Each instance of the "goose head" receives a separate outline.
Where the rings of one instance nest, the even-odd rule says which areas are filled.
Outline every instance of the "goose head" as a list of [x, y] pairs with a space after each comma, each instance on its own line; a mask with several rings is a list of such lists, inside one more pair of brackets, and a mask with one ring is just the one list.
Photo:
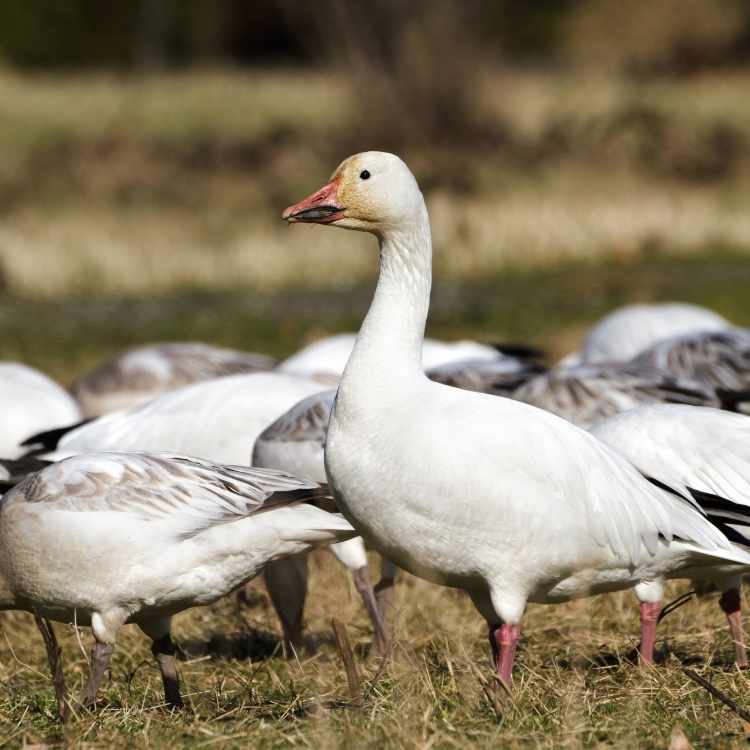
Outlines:
[[292, 224], [298, 222], [324, 224], [360, 231], [369, 232], [379, 236], [416, 220], [424, 209], [423, 198], [413, 174], [400, 158], [390, 153], [371, 151], [357, 154], [344, 160], [334, 172], [327, 184], [300, 202], [287, 208], [281, 217]]

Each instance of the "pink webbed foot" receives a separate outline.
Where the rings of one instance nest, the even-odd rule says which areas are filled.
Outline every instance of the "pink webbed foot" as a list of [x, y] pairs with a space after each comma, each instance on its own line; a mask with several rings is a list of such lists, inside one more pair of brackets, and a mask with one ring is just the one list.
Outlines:
[[656, 627], [661, 609], [661, 602], [640, 602], [640, 609], [641, 631], [641, 639], [639, 649], [639, 661], [641, 666], [649, 665], [653, 665], [654, 661], [654, 649], [656, 637]]
[[501, 681], [509, 691], [512, 686], [512, 673], [517, 646], [520, 639], [520, 625], [502, 624], [502, 625], [490, 628], [489, 638], [497, 673]]
[[748, 662], [746, 649], [744, 639], [744, 634], [742, 625], [741, 604], [741, 596], [738, 588], [730, 588], [721, 595], [719, 602], [721, 609], [725, 613], [729, 626], [731, 635], [735, 648], [735, 663], [739, 668], [744, 669], [748, 667]]

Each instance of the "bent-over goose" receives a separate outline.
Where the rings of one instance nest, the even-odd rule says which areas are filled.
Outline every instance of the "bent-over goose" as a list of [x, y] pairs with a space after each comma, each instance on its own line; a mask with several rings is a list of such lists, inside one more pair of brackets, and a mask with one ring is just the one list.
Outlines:
[[[357, 334], [349, 333], [339, 333], [311, 343], [281, 362], [278, 366], [279, 371], [315, 379], [330, 385], [336, 384], [342, 373], [353, 348]], [[426, 370], [464, 360], [484, 361], [488, 362], [504, 358], [504, 354], [494, 347], [472, 341], [441, 341], [433, 339], [425, 339], [423, 351], [423, 365]]]
[[509, 396], [531, 379], [546, 372], [546, 368], [533, 358], [527, 359], [506, 356], [495, 360], [462, 360], [427, 369], [426, 374], [431, 380], [460, 388], [486, 393]]
[[129, 350], [103, 363], [73, 382], [69, 390], [78, 402], [85, 417], [94, 417], [122, 409], [134, 407], [163, 393], [188, 384], [227, 375], [265, 371], [275, 367], [275, 360], [265, 355], [228, 349], [197, 342], [176, 342], [149, 345]]
[[679, 377], [701, 382], [713, 387], [738, 392], [750, 390], [750, 329], [734, 328], [728, 330], [711, 333], [699, 333], [671, 338], [659, 342], [639, 355], [632, 361], [635, 366], [654, 367]]
[[75, 428], [60, 437], [54, 448], [42, 439], [42, 447], [34, 451], [45, 457], [55, 459], [82, 453], [107, 450], [175, 451], [223, 463], [248, 464], [253, 443], [263, 429], [302, 398], [323, 389], [320, 384], [289, 375], [271, 372], [227, 376], [189, 385], [164, 394], [141, 406], [103, 416]]
[[24, 453], [21, 443], [29, 434], [80, 421], [81, 417], [80, 411], [75, 401], [63, 388], [41, 372], [25, 365], [13, 362], [0, 362], [0, 456], [7, 458], [16, 458]]
[[[650, 405], [619, 414], [594, 426], [591, 431], [595, 436], [627, 458], [647, 477], [658, 477], [658, 481], [697, 502], [710, 521], [732, 540], [746, 547], [750, 545], [750, 433], [750, 417], [707, 408], [672, 405]], [[736, 652], [736, 663], [742, 668], [748, 665], [741, 616], [740, 582], [737, 576], [715, 581], [721, 591], [720, 605], [727, 617]]]
[[487, 621], [499, 678], [509, 685], [523, 614], [528, 602], [551, 603], [676, 577], [713, 577], [748, 568], [750, 555], [739, 549], [690, 500], [654, 486], [626, 460], [591, 434], [552, 414], [523, 403], [431, 382], [423, 372], [421, 354], [431, 286], [431, 240], [428, 212], [414, 176], [397, 156], [369, 151], [344, 160], [324, 187], [282, 213], [288, 221], [324, 224], [373, 233], [379, 240], [380, 270], [375, 294], [338, 388], [325, 447], [326, 473], [340, 509], [370, 545], [396, 564], [428, 580], [466, 590]]
[[327, 493], [316, 483], [276, 471], [225, 465], [173, 454], [101, 453], [70, 458], [30, 475], [0, 499], [0, 609], [22, 609], [48, 619], [91, 626], [95, 642], [91, 655], [91, 672], [81, 702], [93, 703], [102, 677], [109, 664], [118, 631], [126, 623], [136, 623], [153, 641], [152, 649], [161, 670], [167, 704], [182, 706], [170, 634], [171, 616], [192, 606], [209, 604], [261, 572], [269, 561], [309, 550], [313, 546], [345, 539], [355, 534], [347, 522], [332, 509]]
[[629, 360], [656, 343], [667, 338], [689, 334], [713, 332], [730, 328], [732, 324], [724, 318], [710, 309], [692, 304], [671, 302], [655, 304], [632, 304], [617, 309], [607, 315], [591, 328], [586, 337], [581, 353], [581, 361], [591, 363]]
[[[252, 461], [253, 466], [282, 469], [295, 475], [319, 482], [326, 482], [323, 453], [330, 414], [336, 391], [329, 390], [305, 398], [264, 430], [255, 442]], [[358, 537], [331, 546], [330, 550], [352, 574], [357, 589], [373, 624], [376, 645], [381, 654], [386, 652], [388, 637], [386, 624], [387, 610], [395, 577], [393, 566], [384, 561], [382, 567], [382, 576], [375, 592], [369, 578], [367, 555], [363, 540]], [[276, 561], [266, 568], [265, 581], [273, 603], [282, 624], [285, 641], [297, 648], [302, 644], [303, 614], [307, 588], [307, 556]]]
[[[554, 368], [545, 373], [529, 379], [510, 394], [512, 398], [545, 409], [582, 427], [587, 427], [617, 413], [652, 403], [680, 403], [701, 406], [721, 407], [724, 403], [714, 388], [698, 381], [681, 378], [656, 368], [628, 363], [611, 362]], [[727, 406], [735, 407], [731, 401]]]

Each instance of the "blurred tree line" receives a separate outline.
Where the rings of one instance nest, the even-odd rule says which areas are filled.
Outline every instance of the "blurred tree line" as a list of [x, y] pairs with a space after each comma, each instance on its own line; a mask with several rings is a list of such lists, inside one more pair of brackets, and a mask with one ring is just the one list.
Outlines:
[[244, 65], [273, 63], [315, 65], [341, 61], [388, 71], [406, 65], [440, 71], [442, 64], [476, 65], [480, 55], [483, 62], [595, 66], [636, 75], [683, 75], [718, 66], [743, 64], [750, 59], [750, 3], [743, 0], [315, 0], [92, 0], [5, 0], [0, 5], [0, 59], [19, 68], [96, 67], [139, 69], [221, 63]]

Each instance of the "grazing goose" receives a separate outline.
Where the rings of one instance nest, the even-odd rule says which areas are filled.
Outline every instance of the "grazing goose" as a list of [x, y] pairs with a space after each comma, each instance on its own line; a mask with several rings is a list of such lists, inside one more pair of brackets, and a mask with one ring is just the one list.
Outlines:
[[[613, 362], [559, 367], [527, 380], [511, 393], [511, 397], [554, 413], [581, 427], [588, 427], [614, 414], [650, 403], [680, 403], [701, 406], [722, 407], [722, 397], [713, 388], [698, 381], [680, 378], [652, 367]], [[734, 403], [726, 404], [733, 407]]]
[[43, 446], [34, 450], [45, 458], [57, 459], [76, 454], [105, 450], [175, 451], [223, 463], [248, 464], [254, 440], [266, 426], [304, 397], [321, 390], [320, 384], [282, 373], [256, 373], [226, 376], [186, 386], [164, 394], [141, 406], [107, 415], [77, 427], [61, 436], [54, 434], [56, 447], [46, 442], [47, 435], [35, 436], [24, 442], [33, 445], [38, 438]]
[[21, 455], [24, 451], [20, 444], [30, 434], [52, 428], [77, 422], [81, 419], [79, 407], [74, 400], [64, 389], [41, 372], [19, 363], [11, 362], [0, 362], [0, 456], [7, 458], [15, 458]]
[[463, 389], [498, 395], [510, 396], [518, 389], [533, 378], [546, 372], [546, 368], [534, 359], [526, 359], [506, 356], [499, 359], [487, 361], [470, 359], [448, 363], [426, 370], [426, 374], [431, 380]]
[[[330, 390], [309, 396], [301, 401], [262, 432], [255, 443], [252, 461], [253, 466], [281, 469], [314, 481], [326, 482], [323, 453], [330, 414], [336, 391]], [[368, 563], [364, 543], [360, 536], [330, 547], [331, 552], [352, 574], [357, 589], [373, 624], [376, 646], [382, 655], [387, 649], [386, 611], [395, 577], [395, 569], [384, 560], [381, 580], [375, 593], [369, 578]], [[307, 556], [276, 561], [266, 568], [265, 579], [270, 596], [281, 621], [286, 643], [298, 649], [302, 644], [302, 629], [304, 605], [307, 591]]]
[[[593, 427], [590, 432], [631, 461], [645, 476], [658, 477], [658, 481], [697, 502], [710, 520], [729, 538], [745, 546], [750, 545], [748, 510], [750, 506], [750, 417], [707, 408], [672, 405], [650, 405], [617, 415]], [[736, 663], [744, 669], [748, 664], [742, 628], [739, 579], [735, 576], [716, 581], [721, 592], [720, 606], [726, 614], [736, 651]]]
[[[630, 463], [593, 436], [553, 414], [513, 400], [452, 388], [426, 379], [420, 358], [431, 287], [431, 240], [427, 208], [413, 175], [396, 155], [370, 151], [344, 160], [324, 187], [282, 213], [287, 221], [324, 224], [373, 233], [380, 242], [380, 270], [375, 294], [340, 383], [331, 418], [325, 450], [326, 473], [340, 509], [369, 544], [400, 567], [429, 580], [466, 590], [487, 622], [499, 679], [510, 685], [522, 617], [528, 602], [548, 603], [636, 586], [636, 594], [647, 599], [653, 579], [681, 577], [715, 577], [748, 568], [750, 555], [733, 547], [729, 539], [706, 519], [694, 502], [650, 484]], [[641, 606], [644, 630], [651, 629], [650, 608]]]
[[150, 400], [164, 392], [192, 383], [232, 374], [266, 371], [274, 367], [276, 361], [264, 355], [222, 348], [201, 343], [179, 342], [149, 345], [129, 350], [109, 360], [77, 379], [70, 387], [71, 392], [78, 402], [85, 417], [95, 417], [118, 410], [133, 407]]
[[662, 303], [658, 304], [635, 304], [622, 307], [610, 313], [593, 326], [587, 335], [581, 353], [581, 361], [591, 363], [629, 360], [654, 344], [664, 339], [688, 334], [721, 331], [731, 327], [731, 323], [718, 314], [706, 308], [686, 303]]
[[91, 626], [94, 638], [90, 677], [80, 700], [85, 706], [94, 703], [100, 682], [108, 666], [118, 632], [124, 623], [136, 623], [153, 641], [152, 650], [161, 670], [167, 705], [182, 706], [170, 632], [172, 615], [192, 606], [209, 604], [261, 572], [269, 561], [352, 536], [353, 530], [341, 516], [321, 508], [333, 508], [327, 493], [316, 483], [275, 471], [217, 464], [174, 454], [101, 453], [70, 458], [30, 475], [0, 499], [0, 608], [26, 610], [42, 618]]
[[[357, 335], [349, 332], [333, 335], [310, 344], [281, 362], [277, 369], [282, 372], [316, 379], [330, 385], [335, 385], [340, 377], [352, 351]], [[426, 370], [463, 360], [494, 361], [505, 356], [495, 348], [472, 341], [445, 342], [426, 338], [423, 353], [423, 364]]]
[[662, 340], [633, 359], [634, 366], [647, 367], [654, 367], [679, 377], [704, 383], [712, 387], [734, 391], [750, 391], [750, 329], [735, 328], [713, 333], [698, 333]]

